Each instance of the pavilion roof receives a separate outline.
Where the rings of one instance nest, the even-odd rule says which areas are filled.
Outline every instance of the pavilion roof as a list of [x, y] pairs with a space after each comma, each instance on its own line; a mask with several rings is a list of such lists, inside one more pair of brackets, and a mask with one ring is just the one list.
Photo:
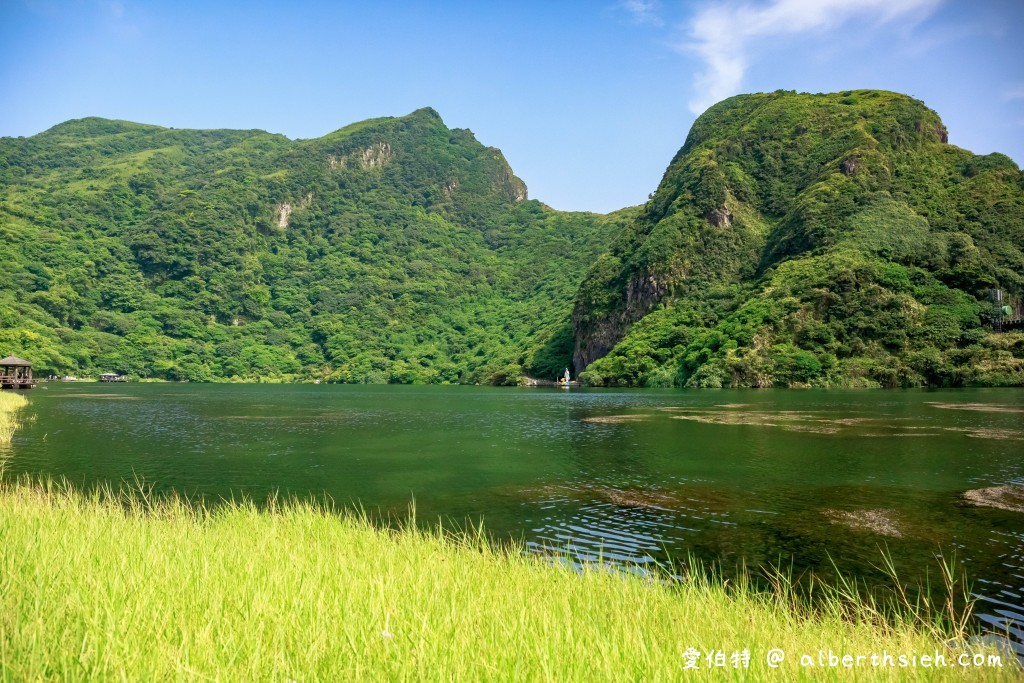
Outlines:
[[23, 366], [32, 367], [32, 363], [12, 355], [7, 357], [0, 360], [0, 366]]

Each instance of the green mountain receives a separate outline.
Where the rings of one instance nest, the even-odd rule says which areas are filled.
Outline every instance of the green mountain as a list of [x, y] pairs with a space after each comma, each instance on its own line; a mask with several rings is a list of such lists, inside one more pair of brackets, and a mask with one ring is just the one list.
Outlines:
[[94, 118], [69, 121], [28, 139], [0, 138], [0, 349], [35, 361], [38, 373], [94, 373], [110, 371], [172, 379], [318, 379], [349, 382], [516, 382], [523, 371], [552, 377], [570, 362], [573, 342], [569, 323], [573, 297], [586, 270], [630, 216], [556, 212], [527, 197], [526, 186], [512, 172], [499, 150], [480, 144], [469, 130], [448, 129], [434, 110], [423, 109], [401, 118], [383, 118], [355, 124], [318, 139], [293, 141], [261, 131], [179, 130]]
[[823, 95], [781, 92], [733, 97], [712, 107], [697, 120], [654, 195], [589, 271], [574, 307], [575, 366], [584, 380], [597, 385], [674, 386], [813, 386], [1024, 385], [1024, 333], [995, 333], [988, 322], [994, 307], [988, 296], [998, 286], [1018, 308], [1024, 292], [1024, 177], [1013, 161], [1001, 154], [979, 156], [947, 144], [947, 131], [937, 115], [920, 102], [896, 93], [865, 90]]
[[828, 95], [777, 93], [739, 96], [719, 103], [698, 119], [647, 205], [606, 215], [558, 212], [530, 199], [498, 149], [481, 145], [468, 130], [448, 129], [433, 109], [357, 123], [315, 140], [294, 140], [260, 131], [180, 130], [93, 118], [66, 122], [29, 139], [0, 138], [0, 353], [31, 358], [43, 374], [117, 372], [170, 379], [323, 380], [345, 382], [519, 382], [523, 373], [551, 379], [571, 362], [586, 383], [619, 386], [879, 386], [1024, 384], [1024, 333], [992, 331], [990, 291], [1000, 287], [1011, 305], [1024, 300], [1024, 175], [1010, 159], [997, 153], [981, 157], [949, 145], [939, 116], [914, 99], [885, 91], [854, 91]]

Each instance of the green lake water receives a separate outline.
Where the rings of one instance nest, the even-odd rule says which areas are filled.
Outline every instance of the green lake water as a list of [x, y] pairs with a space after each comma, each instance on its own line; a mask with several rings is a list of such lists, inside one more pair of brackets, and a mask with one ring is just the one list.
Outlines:
[[274, 493], [331, 499], [402, 519], [413, 500], [420, 523], [482, 523], [496, 537], [521, 539], [530, 548], [646, 565], [691, 555], [729, 567], [783, 564], [799, 575], [831, 576], [834, 566], [871, 584], [887, 581], [878, 567], [887, 548], [904, 582], [918, 582], [938, 571], [937, 555], [956, 558], [979, 596], [979, 619], [1020, 639], [1024, 632], [1024, 514], [963, 503], [966, 490], [1024, 482], [1024, 392], [1008, 389], [941, 391], [590, 390], [391, 386], [132, 384], [47, 384], [29, 393], [28, 422], [0, 454], [6, 479], [26, 473], [66, 478], [81, 487], [141, 480], [155, 487], [214, 499], [244, 495], [261, 502]]

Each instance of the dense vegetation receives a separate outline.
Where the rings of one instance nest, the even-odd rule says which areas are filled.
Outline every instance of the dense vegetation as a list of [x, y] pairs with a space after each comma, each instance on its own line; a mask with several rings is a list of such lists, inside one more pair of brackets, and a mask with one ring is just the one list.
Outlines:
[[[213, 507], [110, 490], [86, 497], [68, 486], [23, 482], [0, 485], [0, 680], [449, 681], [567, 680], [608, 681], [678, 681], [690, 673], [683, 666], [695, 665], [701, 678], [808, 680], [963, 680], [966, 663], [972, 680], [1020, 680], [1010, 656], [968, 646], [962, 622], [942, 618], [942, 595], [930, 604], [910, 604], [872, 598], [852, 584], [818, 587], [816, 609], [810, 608], [783, 576], [774, 593], [760, 591], [747, 579], [727, 583], [698, 570], [681, 580], [552, 562], [524, 553], [522, 546], [500, 549], [480, 535], [465, 537], [407, 527], [397, 532], [381, 532], [366, 519], [309, 503], [273, 501], [266, 511], [247, 503], [226, 503]], [[891, 653], [890, 663], [861, 660], [853, 674], [849, 665], [816, 666], [818, 650], [852, 656]], [[901, 667], [897, 658], [937, 654], [944, 659]], [[771, 648], [783, 649], [786, 659], [773, 671], [765, 658]], [[717, 650], [730, 659], [715, 663]]]
[[577, 297], [574, 318], [576, 340], [575, 363], [583, 379], [597, 385], [676, 386], [936, 386], [1024, 384], [1024, 334], [992, 332], [990, 290], [998, 286], [1019, 303], [1024, 291], [1024, 177], [1012, 160], [998, 153], [980, 157], [946, 143], [946, 129], [936, 114], [908, 96], [878, 91], [851, 91], [826, 96], [781, 92], [733, 97], [714, 106], [698, 119], [653, 197], [592, 268]]
[[605, 216], [556, 212], [530, 199], [498, 150], [480, 145], [468, 130], [449, 130], [433, 110], [357, 123], [315, 140], [294, 141], [260, 131], [177, 130], [94, 118], [66, 122], [30, 139], [0, 138], [0, 350], [32, 359], [40, 374], [116, 372], [175, 380], [256, 379], [362, 382], [518, 382], [524, 373], [551, 378], [571, 361], [584, 381], [598, 385], [669, 386], [876, 386], [1024, 384], [1024, 334], [991, 331], [989, 291], [997, 286], [1018, 303], [1024, 295], [1024, 177], [1012, 160], [998, 153], [980, 157], [948, 144], [938, 115], [910, 97], [882, 91], [851, 91], [826, 96], [782, 92], [731, 97], [701, 115], [647, 205]]
[[556, 212], [532, 200], [499, 151], [479, 144], [469, 130], [448, 130], [434, 110], [424, 109], [405, 117], [363, 121], [316, 140], [293, 141], [260, 131], [178, 130], [93, 118], [67, 122], [29, 139], [0, 138], [0, 349], [35, 361], [38, 374], [92, 374], [109, 371], [175, 380], [252, 379], [318, 379], [349, 382], [517, 382], [523, 370], [551, 378], [570, 362], [572, 343], [569, 324], [572, 297], [588, 267], [623, 218]]

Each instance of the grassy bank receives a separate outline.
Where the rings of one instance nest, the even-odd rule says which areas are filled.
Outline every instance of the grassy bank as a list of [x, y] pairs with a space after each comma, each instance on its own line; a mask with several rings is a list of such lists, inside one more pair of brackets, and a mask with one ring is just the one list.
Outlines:
[[18, 418], [18, 414], [22, 408], [28, 404], [28, 400], [23, 396], [19, 394], [7, 391], [0, 391], [0, 446], [7, 445], [11, 443], [14, 433], [20, 425]]
[[[872, 654], [956, 654], [943, 645], [942, 634], [911, 618], [884, 625], [865, 604], [853, 609], [836, 599], [817, 615], [793, 607], [783, 598], [701, 579], [672, 584], [599, 570], [579, 572], [481, 542], [410, 529], [399, 532], [380, 531], [356, 516], [333, 514], [311, 505], [290, 503], [262, 511], [246, 503], [209, 509], [174, 501], [151, 504], [101, 495], [86, 497], [52, 484], [9, 483], [0, 488], [0, 674], [3, 680], [466, 680], [681, 680], [695, 673], [683, 671], [685, 649], [751, 652], [748, 669], [712, 668], [701, 658], [699, 676], [777, 680], [838, 678], [961, 679], [963, 668], [827, 669], [800, 667], [799, 653]], [[1011, 679], [1014, 670], [1005, 662], [1002, 668], [972, 669], [971, 676], [991, 680]], [[765, 656], [775, 647], [787, 652], [781, 669], [768, 669]]]

